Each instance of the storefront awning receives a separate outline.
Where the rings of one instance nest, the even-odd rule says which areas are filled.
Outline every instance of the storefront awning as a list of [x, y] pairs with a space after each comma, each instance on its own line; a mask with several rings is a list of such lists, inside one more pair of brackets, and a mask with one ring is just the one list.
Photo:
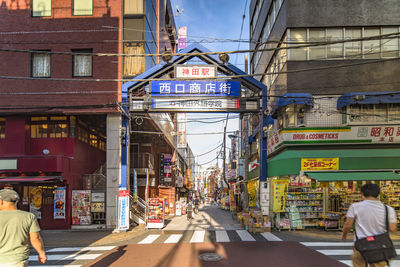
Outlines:
[[319, 181], [360, 181], [381, 180], [400, 180], [400, 175], [392, 171], [384, 171], [378, 172], [373, 171], [369, 172], [305, 172], [309, 177], [315, 179]]
[[383, 104], [400, 103], [400, 92], [355, 92], [353, 93], [347, 93], [339, 97], [337, 103], [337, 109], [341, 109], [343, 107], [353, 104]]
[[27, 177], [0, 177], [0, 183], [20, 183], [18, 182], [25, 183], [34, 183], [47, 182], [51, 182], [62, 181], [62, 177], [60, 176], [33, 176], [35, 177], [29, 176], [25, 176]]
[[314, 149], [306, 150], [291, 150], [289, 149], [285, 150], [274, 157], [268, 160], [268, 177], [291, 175], [298, 175], [301, 170], [301, 158], [339, 158], [339, 171], [343, 170], [348, 171], [359, 171], [388, 170], [388, 171], [400, 169], [400, 149], [393, 148], [379, 149], [367, 148], [369, 149], [332, 149], [318, 150]]
[[313, 106], [313, 99], [311, 94], [305, 93], [287, 93], [289, 94], [284, 94], [283, 96], [279, 98], [278, 103], [278, 107], [286, 106], [291, 104], [300, 105], [305, 104], [303, 105]]

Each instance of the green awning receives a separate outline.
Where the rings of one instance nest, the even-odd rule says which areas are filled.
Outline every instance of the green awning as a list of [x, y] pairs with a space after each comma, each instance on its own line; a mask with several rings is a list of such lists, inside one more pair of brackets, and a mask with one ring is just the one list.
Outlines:
[[375, 171], [367, 172], [343, 172], [337, 171], [339, 172], [305, 172], [309, 177], [315, 179], [319, 181], [359, 181], [382, 180], [400, 180], [400, 174], [395, 173], [391, 171], [373, 172]]
[[268, 163], [267, 167], [268, 173], [268, 177], [291, 175], [298, 175], [301, 170], [301, 158], [339, 158], [339, 170], [355, 170], [361, 172], [367, 170], [395, 170], [400, 169], [400, 149], [388, 148], [344, 149], [317, 149], [311, 148], [308, 150], [301, 150], [287, 149], [272, 158], [268, 159]]

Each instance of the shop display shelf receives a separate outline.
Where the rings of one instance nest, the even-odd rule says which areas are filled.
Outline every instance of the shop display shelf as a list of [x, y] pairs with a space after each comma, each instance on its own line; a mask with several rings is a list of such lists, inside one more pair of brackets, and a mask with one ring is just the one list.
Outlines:
[[291, 200], [324, 200], [321, 198], [290, 198], [286, 199], [290, 201]]

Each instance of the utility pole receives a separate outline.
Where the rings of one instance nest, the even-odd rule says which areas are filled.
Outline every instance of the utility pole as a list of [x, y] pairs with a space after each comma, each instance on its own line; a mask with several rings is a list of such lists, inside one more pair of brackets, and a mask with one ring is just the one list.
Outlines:
[[226, 157], [226, 126], [227, 128], [226, 124], [224, 128], [223, 145], [223, 171], [222, 176], [225, 183], [227, 186], [229, 191], [229, 184], [226, 179], [226, 163], [225, 165]]

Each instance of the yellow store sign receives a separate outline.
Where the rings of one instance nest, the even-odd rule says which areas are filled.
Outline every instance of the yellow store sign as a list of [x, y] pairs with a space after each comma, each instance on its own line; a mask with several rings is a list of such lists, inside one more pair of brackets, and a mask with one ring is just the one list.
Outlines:
[[306, 171], [316, 171], [335, 170], [339, 170], [339, 158], [302, 158], [301, 161], [301, 170]]

